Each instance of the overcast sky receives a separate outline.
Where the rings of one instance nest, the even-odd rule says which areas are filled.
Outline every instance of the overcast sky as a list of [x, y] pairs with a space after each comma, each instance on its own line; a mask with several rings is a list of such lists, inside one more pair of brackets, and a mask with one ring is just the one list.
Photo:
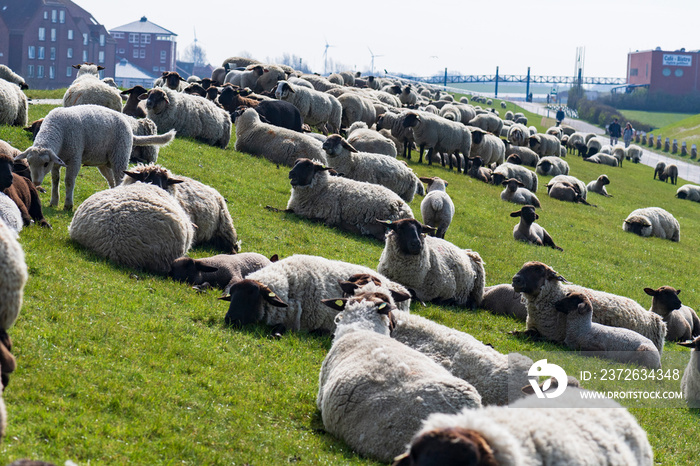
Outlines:
[[464, 74], [494, 74], [498, 65], [500, 74], [526, 74], [529, 65], [532, 75], [574, 75], [577, 46], [585, 48], [584, 75], [592, 77], [626, 77], [627, 52], [660, 47], [664, 50], [696, 50], [700, 48], [695, 22], [700, 15], [700, 0], [591, 0], [581, 1], [559, 0], [401, 1], [354, 0], [350, 2], [270, 0], [264, 1], [217, 2], [121, 0], [117, 3], [103, 0], [73, 0], [109, 29], [147, 17], [152, 22], [177, 34], [177, 45], [179, 54], [197, 37], [212, 65], [219, 66], [226, 57], [244, 54], [265, 62], [274, 62], [284, 54], [296, 55], [315, 72], [324, 73], [324, 47], [329, 44], [328, 57], [344, 68], [363, 72], [371, 68], [371, 50], [375, 55], [375, 74], [400, 72], [423, 76], [455, 71]]

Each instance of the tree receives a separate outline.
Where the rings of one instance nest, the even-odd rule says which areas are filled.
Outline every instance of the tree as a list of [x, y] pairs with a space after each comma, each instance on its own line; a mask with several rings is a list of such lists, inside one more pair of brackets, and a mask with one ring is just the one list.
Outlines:
[[206, 52], [199, 42], [195, 40], [196, 41], [186, 47], [182, 55], [183, 57], [183, 61], [195, 63], [194, 64], [195, 67], [202, 66], [206, 66], [208, 63]]

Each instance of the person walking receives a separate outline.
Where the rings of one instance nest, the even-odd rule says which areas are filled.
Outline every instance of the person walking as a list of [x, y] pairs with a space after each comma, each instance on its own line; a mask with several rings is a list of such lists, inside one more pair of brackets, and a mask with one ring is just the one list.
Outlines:
[[634, 134], [634, 130], [631, 124], [632, 123], [627, 122], [625, 128], [623, 132], [623, 139], [625, 144], [625, 148], [629, 147], [630, 144]]
[[608, 126], [608, 130], [610, 137], [610, 145], [615, 146], [618, 142], [619, 137], [622, 135], [622, 130], [617, 118], [614, 118], [612, 123]]
[[559, 107], [558, 111], [556, 113], [556, 126], [559, 126], [563, 121], [565, 117], [565, 113], [563, 109], [563, 107]]

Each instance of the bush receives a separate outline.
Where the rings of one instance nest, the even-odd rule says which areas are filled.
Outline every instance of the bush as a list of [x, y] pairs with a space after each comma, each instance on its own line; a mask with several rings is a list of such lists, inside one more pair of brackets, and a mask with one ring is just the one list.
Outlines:
[[653, 129], [650, 125], [634, 120], [626, 119], [615, 107], [604, 104], [604, 99], [596, 100], [588, 100], [585, 96], [578, 100], [578, 114], [580, 118], [593, 124], [601, 126], [605, 126], [611, 122], [616, 117], [624, 126], [624, 122], [630, 122], [637, 131], [649, 132]]
[[644, 88], [639, 88], [628, 94], [611, 94], [600, 99], [602, 103], [612, 106], [618, 109], [650, 111], [682, 113], [700, 113], [700, 93], [685, 95], [672, 95], [665, 92], [657, 92], [649, 93], [648, 89]]

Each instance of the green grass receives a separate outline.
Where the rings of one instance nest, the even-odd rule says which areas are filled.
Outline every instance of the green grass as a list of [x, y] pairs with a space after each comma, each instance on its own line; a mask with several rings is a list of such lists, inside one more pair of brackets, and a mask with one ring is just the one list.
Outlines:
[[[631, 110], [619, 110], [626, 118], [638, 121], [649, 125], [655, 128], [662, 128], [671, 125], [691, 116], [690, 114], [678, 113], [671, 113], [655, 112]], [[622, 126], [624, 127], [624, 122], [621, 122]]]
[[[30, 273], [20, 318], [11, 330], [18, 366], [4, 395], [8, 413], [8, 429], [0, 450], [0, 464], [27, 457], [61, 463], [69, 458], [80, 464], [376, 464], [354, 454], [347, 446], [325, 433], [315, 403], [320, 366], [331, 343], [330, 339], [290, 333], [277, 340], [268, 338], [266, 329], [260, 326], [236, 330], [223, 326], [227, 306], [213, 290], [200, 295], [189, 287], [152, 274], [118, 267], [71, 243], [67, 230], [72, 213], [50, 207], [44, 194], [44, 211], [54, 230], [26, 227], [20, 235]], [[575, 283], [631, 297], [648, 307], [651, 301], [642, 288], [669, 284], [681, 289], [684, 303], [697, 308], [700, 289], [696, 277], [700, 264], [697, 247], [700, 224], [700, 204], [675, 199], [675, 185], [651, 182], [651, 168], [630, 163], [621, 168], [605, 167], [612, 199], [590, 194], [597, 208], [554, 201], [545, 195], [546, 177], [540, 177], [540, 221], [564, 252], [514, 242], [512, 235], [514, 205], [499, 200], [500, 189], [435, 166], [417, 165], [415, 155], [409, 163], [419, 176], [441, 176], [450, 182], [448, 190], [457, 208], [446, 239], [462, 247], [476, 250], [484, 258], [488, 285], [509, 282], [525, 261], [541, 260]], [[291, 215], [267, 211], [265, 205], [284, 208], [289, 196], [288, 169], [232, 150], [221, 150], [186, 139], [178, 139], [160, 151], [159, 162], [178, 174], [193, 177], [218, 189], [227, 199], [244, 250], [285, 257], [296, 253], [315, 254], [375, 268], [384, 245], [371, 239], [347, 234]], [[683, 409], [631, 409], [648, 434], [659, 464], [692, 464], [700, 454], [698, 411]], [[524, 323], [491, 314], [433, 305], [423, 308], [414, 303], [411, 310], [474, 335], [500, 351], [563, 350], [561, 346], [524, 340], [508, 334], [512, 329], [524, 330]], [[681, 243], [623, 233], [621, 223], [631, 210], [651, 205], [667, 208], [682, 225]], [[83, 167], [76, 184], [75, 205], [108, 186], [95, 168]], [[603, 167], [568, 156], [572, 174], [587, 182], [602, 174]], [[0, 127], [0, 136], [22, 150], [31, 144], [28, 134], [18, 128]], [[197, 247], [190, 254], [200, 258], [217, 252]], [[669, 343], [665, 350], [686, 356], [688, 351]], [[31, 119], [41, 116], [48, 108], [31, 107]], [[418, 217], [421, 199], [418, 195], [410, 205]], [[573, 364], [583, 366], [590, 362], [573, 355]], [[530, 115], [530, 123], [540, 127], [541, 117]]]

